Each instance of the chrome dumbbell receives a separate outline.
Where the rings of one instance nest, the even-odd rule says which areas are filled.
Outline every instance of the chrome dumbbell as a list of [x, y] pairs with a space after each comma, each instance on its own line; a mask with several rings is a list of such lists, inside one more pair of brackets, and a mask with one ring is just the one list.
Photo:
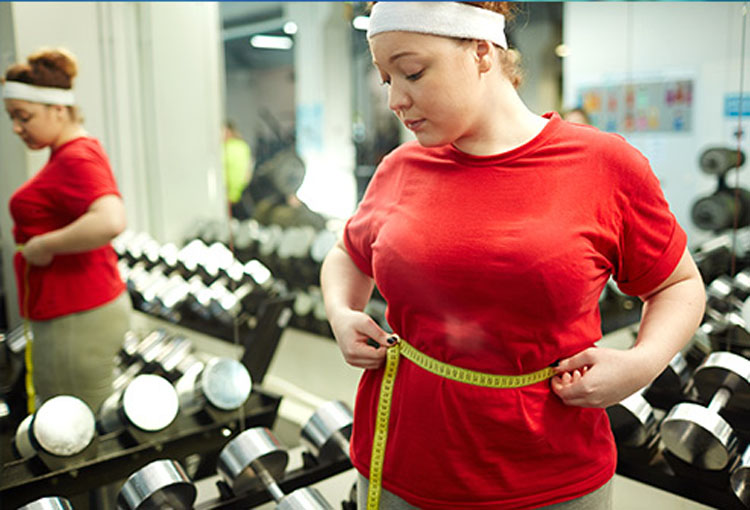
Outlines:
[[696, 370], [693, 377], [694, 385], [703, 400], [711, 399], [707, 407], [693, 403], [680, 403], [672, 408], [662, 422], [660, 428], [661, 437], [667, 449], [680, 459], [702, 469], [717, 470], [725, 468], [736, 453], [738, 440], [731, 425], [719, 413], [725, 408], [732, 409], [746, 407], [750, 393], [750, 360], [730, 352], [714, 352], [708, 356]]
[[179, 462], [169, 459], [163, 459], [151, 462], [131, 475], [123, 485], [117, 496], [118, 510], [157, 510], [161, 509], [180, 510], [192, 510], [197, 494], [196, 488]]
[[745, 507], [750, 508], [750, 446], [748, 446], [741, 457], [738, 465], [734, 468], [730, 477], [730, 485], [735, 495], [742, 503]]
[[18, 510], [71, 510], [74, 508], [68, 499], [61, 497], [43, 497], [18, 508]]
[[131, 426], [140, 431], [149, 432], [154, 432], [162, 430], [170, 425], [176, 417], [179, 410], [178, 395], [173, 385], [163, 377], [150, 374], [136, 376], [123, 390], [114, 393], [104, 402], [99, 410], [97, 423], [101, 433], [109, 433], [123, 430]]
[[301, 429], [301, 441], [320, 462], [331, 462], [349, 456], [349, 443], [353, 420], [352, 410], [344, 403], [340, 401], [331, 401], [318, 408]]
[[217, 467], [219, 473], [235, 494], [243, 493], [260, 483], [277, 503], [277, 508], [281, 510], [333, 510], [333, 508], [317, 490], [311, 487], [302, 488], [286, 495], [278, 485], [277, 480], [284, 475], [288, 462], [288, 454], [275, 436], [266, 427], [257, 427], [243, 432], [229, 442], [220, 452]]
[[207, 362], [193, 365], [197, 368], [190, 369], [176, 383], [181, 409], [189, 413], [210, 407], [219, 411], [232, 411], [241, 407], [246, 401], [250, 394], [252, 387], [251, 377], [245, 366], [240, 362], [230, 358], [219, 357], [211, 359]]
[[32, 414], [28, 416], [19, 424], [14, 437], [14, 447], [20, 458], [27, 458], [39, 454], [44, 462], [51, 468], [58, 468], [71, 464], [76, 456], [83, 453], [92, 442], [96, 433], [94, 414], [86, 403], [76, 397], [68, 395], [60, 395], [47, 400]]
[[657, 435], [658, 425], [654, 410], [646, 397], [651, 391], [663, 394], [680, 395], [688, 384], [690, 377], [690, 369], [683, 355], [679, 351], [658, 377], [648, 386], [624, 399], [620, 402], [606, 409], [612, 430], [618, 446], [640, 448], [650, 443]]

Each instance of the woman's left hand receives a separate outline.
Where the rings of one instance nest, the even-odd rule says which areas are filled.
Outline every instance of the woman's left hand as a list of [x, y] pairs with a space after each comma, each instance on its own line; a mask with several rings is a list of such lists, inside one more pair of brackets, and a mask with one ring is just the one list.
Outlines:
[[567, 405], [576, 406], [605, 408], [619, 402], [649, 383], [653, 378], [649, 370], [647, 360], [640, 359], [640, 354], [636, 349], [624, 350], [596, 347], [591, 347], [569, 358], [562, 360], [556, 368], [557, 374], [551, 379], [551, 386], [555, 394]]
[[22, 251], [23, 257], [31, 264], [37, 266], [47, 266], [52, 262], [54, 255], [51, 251], [47, 249], [46, 245], [42, 236], [36, 236], [27, 241]]

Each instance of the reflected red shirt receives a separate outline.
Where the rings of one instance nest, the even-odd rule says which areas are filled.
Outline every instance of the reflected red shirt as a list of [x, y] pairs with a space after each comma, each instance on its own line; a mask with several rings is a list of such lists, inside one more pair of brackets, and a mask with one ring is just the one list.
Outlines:
[[[13, 194], [10, 201], [10, 212], [14, 222], [13, 236], [17, 244], [25, 243], [34, 236], [61, 228], [71, 223], [84, 214], [96, 199], [109, 194], [120, 196], [107, 156], [98, 140], [82, 136], [68, 142], [53, 152], [45, 166]], [[25, 307], [27, 285], [25, 281], [26, 262], [20, 252], [15, 255], [14, 262], [21, 315], [34, 320], [46, 320], [81, 311], [88, 310], [113, 300], [125, 289], [116, 266], [117, 258], [112, 246], [108, 245], [88, 252], [72, 254], [56, 255], [49, 266], [30, 266], [28, 277], [28, 312]]]
[[[344, 238], [349, 255], [362, 272], [372, 277], [388, 304], [386, 317], [393, 330], [425, 354], [452, 365], [488, 373], [513, 375], [533, 372], [594, 345], [601, 336], [598, 297], [611, 274], [625, 293], [642, 296], [670, 276], [685, 250], [686, 236], [670, 211], [647, 159], [620, 137], [563, 121], [555, 114], [548, 114], [549, 122], [538, 136], [520, 147], [498, 155], [477, 158], [450, 147], [426, 148], [407, 142], [383, 160], [354, 216], [347, 223]], [[587, 494], [605, 484], [615, 473], [616, 449], [605, 410], [567, 406], [552, 392], [548, 381], [517, 389], [488, 389], [440, 378], [402, 358], [394, 388], [382, 487], [423, 509], [518, 509], [549, 505]], [[368, 475], [382, 369], [364, 371], [357, 394], [351, 451], [352, 462], [361, 473]]]

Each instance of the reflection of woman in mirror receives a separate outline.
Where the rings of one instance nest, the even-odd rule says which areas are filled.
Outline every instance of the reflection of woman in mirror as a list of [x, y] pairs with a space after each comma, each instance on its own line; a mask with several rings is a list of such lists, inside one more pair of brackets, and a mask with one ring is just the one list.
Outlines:
[[47, 163], [14, 193], [10, 201], [10, 210], [14, 223], [14, 236], [19, 249], [14, 259], [21, 313], [30, 323], [34, 338], [32, 351], [33, 385], [39, 402], [56, 395], [65, 394], [81, 398], [95, 411], [112, 390], [114, 358], [128, 328], [131, 305], [116, 265], [117, 258], [109, 242], [124, 230], [126, 221], [124, 206], [106, 154], [99, 141], [88, 134], [82, 126], [72, 87], [78, 69], [74, 57], [63, 49], [41, 50], [29, 56], [26, 62], [13, 65], [6, 70], [2, 89], [5, 108], [13, 124], [13, 130], [30, 149], [51, 149]]
[[[418, 140], [403, 144], [383, 159], [341, 240], [325, 259], [321, 276], [328, 317], [345, 361], [364, 370], [356, 398], [351, 455], [363, 494], [369, 488], [371, 509], [377, 497], [387, 509], [611, 508], [611, 482], [616, 466], [615, 442], [604, 410], [651, 382], [687, 342], [703, 316], [704, 286], [686, 247], [686, 236], [670, 211], [647, 160], [620, 137], [562, 120], [555, 112], [537, 116], [526, 107], [515, 90], [520, 80], [514, 51], [509, 51], [503, 28], [511, 12], [506, 2], [377, 2], [372, 9], [368, 34], [373, 60], [389, 93], [389, 107]], [[594, 346], [601, 336], [598, 296], [612, 274], [622, 290], [645, 301], [637, 343], [627, 351]], [[363, 311], [375, 284], [388, 303], [386, 317], [395, 334], [384, 331]], [[386, 357], [390, 362], [401, 360], [394, 380], [391, 369], [383, 389], [393, 387], [389, 422], [379, 401]], [[383, 449], [382, 491], [378, 487], [380, 456]], [[449, 365], [441, 375], [434, 373], [440, 362]], [[386, 428], [388, 440], [372, 440]], [[451, 380], [445, 374], [472, 381]]]

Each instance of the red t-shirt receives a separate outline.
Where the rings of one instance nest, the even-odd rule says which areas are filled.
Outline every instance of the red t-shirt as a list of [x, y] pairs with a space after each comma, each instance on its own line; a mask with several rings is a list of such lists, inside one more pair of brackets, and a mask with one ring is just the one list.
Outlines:
[[[53, 152], [45, 166], [13, 194], [10, 201], [10, 210], [14, 223], [13, 235], [16, 243], [25, 243], [32, 237], [64, 227], [83, 215], [95, 200], [106, 195], [120, 195], [105, 152], [96, 138], [80, 137], [66, 143]], [[125, 289], [116, 265], [117, 257], [112, 247], [108, 245], [88, 252], [56, 255], [49, 266], [31, 266], [29, 273], [29, 303], [28, 318], [35, 320], [46, 320], [81, 311], [88, 310], [113, 300]], [[25, 292], [24, 273], [27, 263], [19, 251], [14, 260], [21, 315], [26, 316], [24, 305]]]
[[[531, 373], [592, 346], [601, 336], [598, 297], [611, 274], [624, 292], [637, 296], [653, 289], [673, 272], [686, 247], [686, 236], [671, 213], [646, 158], [618, 136], [562, 121], [557, 114], [546, 114], [550, 120], [540, 134], [522, 146], [499, 155], [480, 157], [465, 154], [452, 147], [424, 148], [414, 142], [403, 145], [383, 160], [354, 216], [347, 223], [344, 238], [349, 254], [359, 269], [372, 277], [388, 304], [386, 317], [393, 329], [423, 353], [456, 366], [496, 374]], [[605, 410], [564, 405], [546, 381], [518, 389], [488, 389], [440, 378], [402, 358], [393, 395], [382, 486], [416, 506], [427, 509], [530, 508], [576, 498], [599, 488], [613, 476], [616, 465], [616, 449]], [[368, 477], [375, 417], [383, 369], [363, 372], [356, 401], [351, 454], [354, 467]]]

